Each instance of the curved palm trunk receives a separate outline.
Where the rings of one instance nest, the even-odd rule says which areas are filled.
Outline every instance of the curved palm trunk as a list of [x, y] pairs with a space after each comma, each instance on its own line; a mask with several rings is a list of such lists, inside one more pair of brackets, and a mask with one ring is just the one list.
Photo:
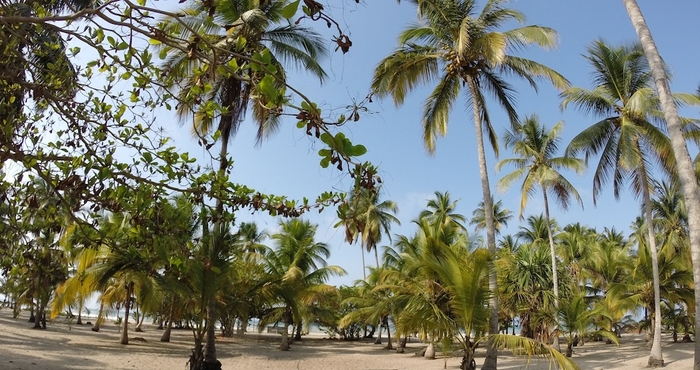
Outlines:
[[387, 342], [388, 342], [385, 348], [386, 349], [390, 350], [394, 349], [392, 343], [390, 331], [389, 321], [388, 316], [387, 316], [384, 322], [386, 327], [387, 333]]
[[128, 345], [128, 328], [129, 314], [131, 303], [131, 295], [133, 291], [134, 282], [129, 282], [127, 286], [127, 290], [125, 306], [125, 311], [123, 323], [123, 329], [121, 335], [120, 343], [124, 345]]
[[375, 244], [374, 248], [374, 252], [376, 264], [376, 266], [378, 269], [380, 265], [379, 264], [378, 254], [377, 247]]
[[[484, 206], [484, 217], [486, 226], [487, 244], [489, 252], [494, 260], [496, 255], [495, 226], [493, 211], [493, 207], [488, 176], [483, 138], [481, 115], [481, 108], [478, 101], [475, 97], [479, 95], [476, 84], [472, 76], [467, 75], [463, 78], [466, 80], [472, 99], [472, 104], [476, 134], [479, 166], [481, 178], [482, 193]], [[489, 272], [489, 289], [492, 293], [489, 299], [489, 307], [490, 311], [489, 320], [489, 334], [492, 335], [499, 333], [498, 312], [497, 283], [497, 276], [494, 261], [491, 261]], [[487, 349], [486, 358], [482, 370], [493, 370], [497, 369], [497, 349], [493, 346], [492, 341], [487, 341]]]
[[[542, 187], [544, 200], [545, 214], [545, 219], [547, 228], [550, 247], [551, 258], [554, 301], [555, 313], [558, 312], [559, 306], [559, 289], [557, 265], [556, 254], [552, 231], [551, 228], [550, 216], [548, 204], [548, 199], [545, 186]], [[555, 320], [555, 325], [553, 329], [553, 346], [557, 351], [561, 352], [558, 333], [559, 327], [557, 322]]]
[[380, 319], [378, 325], [379, 330], [378, 335], [374, 343], [375, 344], [381, 344], [382, 332], [383, 328], [382, 319]]
[[[636, 0], [622, 0], [645, 53], [653, 76], [666, 122], [677, 165], [678, 175], [682, 190], [688, 215], [688, 225], [690, 237], [691, 257], [693, 265], [694, 288], [695, 296], [700, 298], [700, 196], [692, 164], [685, 139], [682, 131], [682, 127], [669, 85], [663, 62], [644, 18]], [[696, 341], [694, 355], [694, 370], [700, 370], [700, 341]], [[700, 300], [695, 299], [695, 328], [700, 327]]]
[[[652, 273], [653, 277], [654, 301], [653, 336], [651, 351], [648, 363], [649, 367], [660, 367], [664, 365], [661, 343], [661, 318], [660, 281], [658, 263], [658, 252], [656, 246], [655, 235], [653, 225], [652, 207], [648, 187], [644, 186], [642, 189], [642, 193], [646, 218], [650, 252], [651, 252]], [[641, 173], [644, 185], [648, 184], [646, 173], [642, 168]]]
[[104, 304], [105, 303], [101, 303], [100, 306], [97, 317], [93, 325], [94, 326], [90, 329], [95, 332], [99, 332], [100, 328], [100, 326], [103, 320]]

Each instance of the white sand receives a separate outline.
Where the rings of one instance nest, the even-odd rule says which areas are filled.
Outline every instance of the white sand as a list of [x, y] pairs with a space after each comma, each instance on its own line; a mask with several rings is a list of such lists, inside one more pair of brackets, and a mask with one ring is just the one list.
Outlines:
[[[130, 332], [130, 338], [143, 337], [147, 342], [133, 341], [127, 346], [120, 345], [117, 327], [108, 321], [99, 333], [92, 332], [89, 326], [72, 325], [71, 331], [65, 323], [48, 324], [48, 330], [32, 330], [25, 313], [20, 319], [12, 319], [10, 309], [1, 309], [0, 314], [0, 370], [87, 369], [120, 369], [164, 370], [187, 369], [186, 363], [192, 346], [192, 332], [184, 330], [173, 330], [171, 343], [159, 342], [162, 331], [148, 325], [142, 333]], [[386, 370], [391, 369], [442, 370], [445, 361], [441, 358], [431, 361], [414, 355], [425, 346], [420, 343], [410, 343], [405, 354], [399, 354], [368, 342], [348, 342], [328, 340], [317, 337], [305, 337], [301, 342], [293, 343], [291, 351], [283, 352], [277, 349], [280, 337], [276, 335], [245, 334], [244, 338], [219, 338], [217, 342], [217, 354], [224, 370], [241, 369], [316, 369], [321, 370], [344, 369]], [[602, 369], [632, 370], [646, 367], [648, 352], [642, 336], [628, 334], [623, 336], [620, 346], [591, 343], [575, 348], [574, 360], [583, 370]], [[694, 343], [673, 343], [666, 336], [663, 347], [666, 369], [692, 369]], [[527, 359], [504, 352], [499, 357], [499, 369], [549, 369], [549, 362], [534, 358], [528, 366]], [[447, 360], [447, 369], [459, 369], [460, 357], [452, 357]], [[477, 364], [482, 365], [484, 349], [478, 351]]]

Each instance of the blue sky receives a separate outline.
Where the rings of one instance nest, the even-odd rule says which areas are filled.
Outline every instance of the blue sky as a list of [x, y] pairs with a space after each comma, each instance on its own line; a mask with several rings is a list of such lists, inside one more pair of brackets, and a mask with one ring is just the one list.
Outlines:
[[[398, 202], [401, 225], [392, 227], [392, 234], [413, 234], [412, 222], [435, 191], [449, 191], [458, 204], [458, 211], [469, 218], [481, 199], [473, 124], [470, 111], [463, 98], [456, 104], [451, 115], [448, 136], [438, 141], [435, 156], [429, 156], [423, 148], [420, 120], [422, 105], [429, 92], [428, 88], [415, 91], [400, 108], [395, 108], [390, 100], [376, 101], [368, 106], [370, 113], [340, 129], [356, 143], [364, 144], [369, 149], [364, 158], [379, 166], [384, 184], [384, 197]], [[416, 9], [409, 1], [366, 0], [357, 5], [354, 0], [329, 0], [322, 2], [354, 42], [349, 53], [335, 52], [322, 63], [331, 77], [322, 87], [308, 75], [290, 73], [291, 83], [320, 105], [325, 112], [343, 113], [348, 105], [361, 100], [368, 94], [373, 68], [397, 46], [396, 39], [400, 31], [415, 19]], [[254, 125], [247, 121], [230, 145], [234, 162], [231, 180], [265, 193], [282, 194], [298, 199], [305, 197], [313, 199], [322, 192], [330, 190], [345, 191], [352, 185], [351, 179], [331, 168], [321, 169], [316, 152], [322, 147], [290, 120], [284, 122], [279, 132], [256, 149]], [[524, 12], [527, 18], [526, 24], [536, 24], [553, 28], [559, 32], [560, 41], [557, 50], [543, 51], [534, 49], [518, 54], [548, 65], [563, 74], [575, 86], [590, 88], [591, 69], [582, 56], [590, 42], [601, 38], [612, 44], [634, 42], [636, 36], [621, 1], [601, 0], [572, 1], [539, 0], [535, 1], [512, 1], [509, 5]], [[672, 1], [638, 0], [662, 55], [673, 73], [672, 89], [677, 92], [695, 92], [700, 82], [700, 41], [696, 28], [700, 5], [698, 1]], [[552, 215], [560, 225], [577, 222], [599, 229], [614, 227], [629, 235], [629, 225], [639, 213], [638, 202], [625, 192], [619, 202], [615, 201], [610, 187], [606, 187], [595, 208], [592, 201], [592, 169], [581, 175], [566, 173], [567, 178], [576, 186], [584, 201], [584, 210], [574, 205], [566, 212], [552, 206]], [[595, 121], [595, 117], [585, 116], [573, 110], [561, 111], [557, 91], [543, 82], [538, 94], [522, 83], [513, 81], [518, 90], [518, 110], [521, 116], [536, 113], [547, 127], [564, 120], [563, 147], [576, 134]], [[327, 209], [322, 214], [312, 212], [305, 217], [319, 224], [317, 239], [330, 245], [333, 254], [327, 263], [343, 266], [349, 275], [330, 281], [335, 284], [349, 284], [362, 276], [360, 247], [343, 242], [343, 230], [332, 228], [336, 220], [335, 210]], [[519, 182], [509, 192], [499, 193], [494, 184], [509, 170], [495, 171], [496, 160], [491, 154], [487, 161], [494, 195], [517, 215], [519, 204]], [[161, 116], [160, 120], [182, 148], [204, 158], [204, 154], [186, 128], [178, 128], [173, 117]], [[278, 223], [276, 219], [243, 211], [238, 214], [239, 221], [256, 221], [260, 227], [273, 231]], [[490, 104], [490, 113], [500, 137], [507, 125], [507, 119], [495, 104]], [[543, 211], [541, 198], [533, 197], [523, 215], [540, 215]], [[516, 217], [502, 233], [517, 233], [519, 222]], [[698, 117], [699, 109], [681, 111], [685, 115]], [[374, 255], [367, 255], [368, 266], [374, 264]], [[511, 153], [502, 149], [501, 158], [511, 157]], [[319, 30], [324, 25], [307, 23]], [[329, 49], [335, 47], [328, 34]], [[390, 243], [385, 237], [380, 245]]]

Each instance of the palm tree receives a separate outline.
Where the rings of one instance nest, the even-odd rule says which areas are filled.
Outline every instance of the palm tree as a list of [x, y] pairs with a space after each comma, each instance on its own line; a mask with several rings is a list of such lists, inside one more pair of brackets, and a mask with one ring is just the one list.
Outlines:
[[[178, 113], [183, 120], [193, 115], [193, 132], [203, 141], [210, 132], [219, 132], [221, 137], [218, 176], [226, 179], [229, 170], [228, 147], [229, 140], [235, 135], [246, 114], [248, 107], [252, 106], [253, 118], [258, 126], [257, 143], [276, 129], [284, 93], [274, 98], [257, 89], [261, 86], [260, 81], [267, 76], [272, 75], [274, 89], [282, 88], [286, 79], [285, 70], [282, 63], [288, 62], [297, 67], [302, 67], [323, 81], [326, 76], [317, 59], [328, 54], [322, 38], [312, 30], [287, 22], [283, 15], [283, 9], [289, 4], [288, 0], [247, 0], [235, 2], [232, 6], [220, 7], [213, 17], [206, 13], [200, 5], [185, 9], [177, 21], [167, 19], [164, 23], [164, 33], [178, 36], [188, 48], [189, 53], [183, 53], [178, 49], [165, 47], [165, 52], [169, 54], [164, 67], [175, 84], [179, 100]], [[213, 293], [208, 295], [207, 302], [207, 324], [206, 345], [203, 350], [201, 365], [194, 365], [207, 370], [221, 368], [220, 362], [216, 359], [215, 338], [216, 304]], [[219, 234], [223, 231], [224, 207], [221, 197], [217, 197], [215, 211], [212, 217], [216, 222], [210, 250], [213, 256], [221, 254], [224, 238]], [[234, 74], [210, 73], [209, 67], [215, 70], [220, 66], [211, 66], [196, 55], [205, 53], [229, 67], [233, 65], [240, 67]], [[254, 56], [266, 54], [273, 66], [263, 74], [258, 65], [248, 62]], [[211, 103], [217, 103], [223, 110], [218, 114], [210, 114]], [[198, 44], [196, 40], [206, 39], [216, 49], [208, 49]], [[216, 279], [216, 273], [207, 269], [208, 281]], [[227, 53], [219, 54], [220, 49], [225, 49]]]
[[452, 201], [449, 192], [442, 193], [436, 190], [435, 194], [435, 198], [428, 201], [426, 208], [419, 215], [419, 219], [426, 219], [429, 223], [439, 225], [443, 227], [455, 227], [461, 230], [466, 230], [464, 224], [466, 221], [466, 217], [455, 212], [457, 201]]
[[[495, 234], [500, 234], [501, 229], [508, 224], [508, 222], [513, 217], [512, 213], [509, 209], [503, 208], [502, 202], [501, 200], [495, 201], [492, 199], [494, 218]], [[473, 212], [470, 221], [470, 225], [475, 225], [475, 231], [485, 230], [486, 226], [486, 220], [484, 212], [484, 203], [482, 200]]]
[[[518, 120], [513, 104], [513, 87], [506, 82], [505, 76], [517, 76], [536, 86], [535, 78], [545, 78], [559, 88], [568, 87], [568, 81], [556, 72], [539, 63], [508, 54], [514, 48], [526, 47], [534, 44], [545, 48], [555, 46], [557, 33], [552, 29], [538, 26], [526, 26], [502, 32], [496, 30], [508, 21], [524, 22], [523, 13], [504, 7], [505, 0], [488, 1], [479, 13], [474, 0], [440, 0], [436, 1], [417, 1], [419, 22], [402, 33], [399, 38], [400, 47], [379, 63], [375, 70], [372, 88], [378, 97], [392, 96], [396, 105], [402, 104], [407, 93], [425, 83], [438, 83], [426, 102], [422, 120], [425, 147], [430, 153], [434, 152], [437, 137], [446, 135], [449, 113], [463, 85], [467, 87], [466, 99], [472, 104], [477, 143], [478, 157], [486, 220], [487, 246], [494, 257], [496, 252], [495, 225], [493, 218], [493, 208], [483, 140], [484, 127], [497, 153], [497, 142], [486, 107], [484, 92], [490, 91], [515, 124]], [[490, 333], [498, 333], [498, 310], [496, 298], [491, 298]], [[496, 350], [489, 346], [485, 369], [496, 369]], [[490, 290], [496, 291], [496, 272], [493, 268], [490, 274]]]
[[269, 277], [269, 281], [263, 285], [263, 293], [273, 303], [259, 324], [264, 325], [270, 322], [283, 321], [282, 342], [279, 348], [284, 351], [289, 350], [288, 326], [294, 324], [300, 328], [302, 317], [301, 312], [305, 306], [309, 307], [316, 304], [328, 294], [338, 294], [336, 288], [324, 283], [332, 275], [341, 275], [346, 272], [338, 266], [328, 266], [325, 261], [330, 255], [330, 248], [324, 243], [319, 243], [314, 240], [317, 227], [309, 222], [296, 219], [280, 222], [281, 231], [271, 236], [276, 245], [275, 249], [269, 249], [265, 254], [265, 264]]
[[[502, 178], [497, 185], [502, 188], [507, 188], [516, 180], [524, 177], [521, 189], [520, 216], [521, 220], [529, 197], [538, 185], [542, 191], [544, 203], [546, 224], [551, 256], [555, 311], [558, 307], [559, 291], [557, 269], [557, 259], [553, 235], [551, 230], [548, 193], [553, 195], [563, 209], [568, 208], [572, 195], [583, 206], [582, 200], [573, 185], [559, 172], [563, 169], [574, 170], [579, 173], [583, 171], [584, 163], [581, 159], [568, 156], [562, 157], [555, 157], [560, 139], [560, 133], [563, 127], [563, 122], [557, 123], [550, 131], [546, 131], [545, 127], [541, 125], [537, 116], [533, 115], [526, 118], [523, 124], [515, 124], [512, 131], [507, 131], [504, 140], [506, 148], [512, 147], [514, 153], [520, 157], [505, 159], [499, 162], [496, 168], [500, 170], [503, 166], [512, 165], [517, 168]], [[554, 347], [559, 349], [558, 335], [554, 335]]]
[[[590, 156], [600, 154], [600, 160], [593, 177], [593, 203], [603, 187], [612, 176], [614, 194], [617, 199], [625, 180], [630, 179], [631, 190], [636, 197], [641, 197], [646, 216], [652, 260], [655, 267], [654, 279], [657, 289], [655, 309], [656, 317], [661, 317], [660, 297], [658, 290], [658, 261], [650, 197], [651, 177], [649, 163], [656, 162], [662, 164], [662, 169], [670, 172], [675, 171], [675, 159], [670, 141], [661, 129], [650, 122], [659, 104], [650, 85], [652, 76], [649, 71], [647, 62], [639, 45], [612, 47], [601, 41], [595, 41], [588, 49], [587, 58], [593, 67], [596, 85], [593, 90], [570, 88], [562, 93], [562, 109], [571, 104], [586, 112], [603, 118], [573, 138], [567, 149], [567, 155], [575, 155], [583, 150], [587, 162]], [[663, 361], [660, 340], [661, 323], [658, 319], [655, 323], [656, 331], [650, 357], [650, 364]]]
[[616, 335], [610, 331], [605, 329], [594, 330], [596, 322], [602, 318], [607, 317], [601, 309], [592, 307], [587, 301], [585, 294], [578, 294], [571, 299], [563, 302], [557, 311], [558, 320], [561, 324], [562, 331], [565, 335], [567, 342], [566, 357], [571, 357], [573, 354], [573, 345], [577, 338], [584, 338], [592, 335], [599, 336], [603, 336], [616, 343], [618, 342]]
[[[690, 158], [686, 141], [683, 134], [683, 129], [670, 88], [664, 64], [636, 0], [622, 0], [637, 34], [651, 69], [661, 105], [667, 125], [675, 158], [678, 166], [678, 177], [682, 186], [683, 194], [688, 212], [691, 251], [693, 266], [693, 275], [695, 283], [695, 296], [700, 298], [700, 255], [700, 194]], [[694, 356], [696, 360], [694, 364], [694, 370], [700, 370], [700, 343], [696, 341]], [[700, 300], [696, 300], [695, 307], [695, 328], [700, 327]], [[659, 357], [649, 358], [649, 366], [663, 366], [663, 359]]]
[[339, 207], [337, 212], [339, 220], [334, 226], [337, 227], [343, 225], [345, 229], [347, 242], [352, 243], [361, 235], [363, 271], [363, 277], [366, 278], [366, 269], [364, 257], [364, 251], [370, 252], [374, 250], [376, 265], [379, 268], [379, 261], [377, 247], [383, 235], [387, 235], [391, 241], [391, 238], [389, 234], [392, 223], [400, 224], [400, 221], [394, 216], [398, 211], [398, 207], [395, 202], [388, 200], [380, 201], [379, 195], [381, 188], [373, 189], [366, 189], [362, 188], [354, 191], [349, 201], [343, 204]]

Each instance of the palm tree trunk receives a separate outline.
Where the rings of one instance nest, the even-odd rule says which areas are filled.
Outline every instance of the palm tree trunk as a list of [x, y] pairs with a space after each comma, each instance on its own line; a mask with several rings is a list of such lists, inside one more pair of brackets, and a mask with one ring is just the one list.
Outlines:
[[168, 322], [167, 327], [161, 337], [160, 341], [167, 342], [169, 342], [171, 334], [173, 321], [173, 314], [175, 303], [173, 298], [173, 302], [171, 304], [168, 318]]
[[[206, 319], [206, 340], [204, 348], [203, 362], [201, 370], [221, 370], [221, 364], [216, 355], [215, 340], [216, 303], [215, 296], [211, 293], [207, 300]], [[211, 273], [211, 270], [206, 272]]]
[[300, 341], [302, 338], [301, 334], [302, 330], [302, 324], [301, 319], [300, 321], [296, 326], [295, 335], [294, 340]]
[[374, 343], [375, 344], [381, 344], [381, 339], [383, 326], [382, 319], [380, 319], [378, 324], [379, 332], [377, 337]]
[[145, 314], [142, 312], [140, 316], [138, 316], [138, 321], [135, 330], [137, 332], [143, 332], [142, 327], [143, 324], [145, 319]]
[[97, 317], [93, 325], [94, 326], [90, 329], [95, 332], [99, 332], [101, 323], [102, 323], [103, 317], [104, 303], [101, 303], [99, 308]]
[[[485, 154], [482, 129], [481, 112], [482, 108], [477, 97], [479, 94], [476, 84], [472, 76], [468, 75], [463, 76], [467, 83], [471, 96], [477, 143], [478, 157], [484, 208], [484, 216], [486, 227], [487, 247], [494, 261], [496, 254], [495, 226], [492, 201]], [[489, 274], [489, 289], [492, 293], [489, 299], [489, 307], [490, 311], [489, 320], [489, 335], [499, 334], [498, 311], [497, 284], [497, 276], [495, 266], [492, 260], [490, 265]], [[497, 348], [493, 346], [492, 341], [487, 341], [487, 349], [486, 358], [482, 370], [497, 370]]]
[[[652, 206], [649, 193], [648, 180], [644, 168], [639, 171], [641, 173], [643, 186], [642, 191], [648, 235], [651, 258], [653, 279], [654, 301], [653, 335], [651, 351], [648, 363], [649, 367], [660, 367], [664, 365], [661, 343], [661, 318], [660, 281], [658, 263], [658, 252], [656, 246], [655, 234], [653, 224]], [[637, 144], [640, 151], [639, 144]]]
[[288, 329], [291, 321], [292, 311], [291, 313], [291, 309], [288, 305], [285, 309], [284, 322], [284, 328], [282, 332], [282, 341], [280, 346], [280, 350], [285, 351], [289, 351], [290, 348], [289, 343], [289, 336]]
[[[217, 277], [210, 268], [204, 271], [206, 277], [207, 287], [203, 293], [206, 302], [206, 342], [203, 349], [203, 353], [202, 370], [221, 370], [221, 363], [217, 360], [215, 341], [216, 304], [215, 291], [213, 291]], [[221, 132], [221, 143], [219, 163], [219, 167], [217, 175], [223, 178], [227, 178], [228, 160], [228, 146], [232, 125], [232, 116], [226, 116], [221, 119], [219, 128]], [[214, 227], [214, 235], [212, 249], [216, 249], [219, 247], [218, 243], [223, 243], [220, 233], [223, 222], [224, 205], [222, 199], [217, 197], [215, 210], [216, 214], [212, 216], [216, 221]], [[216, 257], [211, 250], [209, 257], [210, 263]], [[228, 118], [228, 122], [224, 121]]]
[[129, 282], [127, 285], [127, 291], [125, 305], [125, 311], [123, 323], [123, 330], [121, 336], [120, 343], [124, 345], [128, 345], [128, 329], [129, 313], [131, 305], [131, 296], [133, 289], [134, 282]]
[[363, 279], [365, 280], [367, 279], [366, 272], [365, 255], [364, 251], [364, 247], [362, 244], [361, 246], [362, 263]]
[[82, 318], [82, 314], [84, 303], [83, 299], [79, 297], [78, 316], [76, 324], [79, 325], [83, 325]]
[[[545, 218], [548, 234], [551, 255], [553, 288], [555, 313], [559, 313], [558, 312], [559, 306], [559, 291], [558, 276], [556, 254], [551, 225], [546, 188], [542, 186], [544, 200], [545, 214]], [[553, 346], [557, 351], [561, 352], [559, 340], [558, 329], [559, 329], [558, 324], [555, 319], [555, 324], [553, 332]]]
[[[688, 214], [691, 254], [693, 267], [694, 287], [695, 297], [700, 297], [700, 196], [692, 164], [676, 107], [672, 97], [663, 61], [657, 49], [654, 41], [636, 0], [622, 0], [625, 6], [639, 39], [649, 63], [661, 104], [677, 164], [678, 174], [682, 189]], [[700, 341], [695, 340], [694, 370], [700, 370]], [[700, 299], [695, 299], [695, 327], [700, 328]]]
[[393, 347], [391, 339], [389, 321], [388, 317], [387, 315], [385, 322], [385, 324], [387, 332], [387, 340], [388, 342], [386, 347], [385, 348], [392, 351]]
[[375, 245], [373, 249], [374, 249], [375, 260], [376, 262], [376, 267], [379, 268], [380, 264], [379, 266], [379, 262], [378, 255], [377, 246]]

